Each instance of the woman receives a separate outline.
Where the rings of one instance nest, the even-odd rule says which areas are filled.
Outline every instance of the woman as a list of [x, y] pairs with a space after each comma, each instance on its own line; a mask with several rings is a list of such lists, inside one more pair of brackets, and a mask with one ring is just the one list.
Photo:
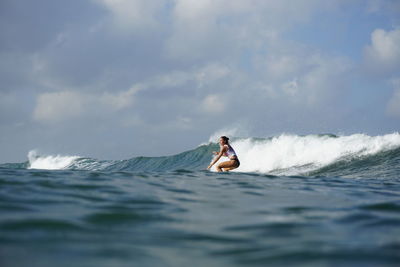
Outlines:
[[217, 167], [216, 166], [218, 172], [225, 171], [229, 171], [238, 167], [239, 167], [240, 163], [236, 154], [234, 150], [230, 145], [229, 142], [229, 138], [225, 136], [221, 136], [219, 140], [220, 147], [220, 151], [218, 152], [214, 151], [213, 154], [217, 155], [207, 169], [210, 169], [222, 156], [226, 156], [231, 160], [220, 163]]

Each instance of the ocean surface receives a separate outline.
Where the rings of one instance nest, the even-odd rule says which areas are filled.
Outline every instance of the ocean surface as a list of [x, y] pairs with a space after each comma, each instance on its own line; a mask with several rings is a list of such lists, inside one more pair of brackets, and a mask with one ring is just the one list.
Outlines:
[[239, 157], [242, 166], [228, 174], [205, 170], [212, 159], [212, 151], [218, 149], [218, 144], [210, 142], [173, 156], [157, 157], [137, 157], [125, 160], [102, 160], [66, 155], [41, 155], [34, 151], [29, 152], [27, 162], [0, 164], [0, 266], [191, 266], [400, 266], [400, 133], [393, 133], [379, 136], [359, 134], [340, 136], [329, 134], [300, 136], [284, 134], [268, 138], [233, 138], [231, 143]]

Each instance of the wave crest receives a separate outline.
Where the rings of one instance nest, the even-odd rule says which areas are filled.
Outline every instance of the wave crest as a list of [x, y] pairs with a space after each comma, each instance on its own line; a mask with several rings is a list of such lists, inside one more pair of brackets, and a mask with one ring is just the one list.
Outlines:
[[69, 167], [75, 160], [79, 158], [78, 156], [63, 156], [59, 155], [53, 156], [52, 155], [48, 156], [41, 156], [34, 150], [30, 151], [29, 150], [28, 157], [29, 162], [28, 167], [30, 169], [47, 169], [51, 170], [60, 169], [65, 169]]
[[[370, 136], [363, 134], [356, 134], [345, 136], [337, 136], [330, 134], [301, 136], [297, 135], [285, 134], [268, 138], [233, 138], [231, 143], [237, 153], [241, 163], [240, 167], [232, 171], [239, 172], [248, 172], [279, 175], [317, 175], [332, 174], [336, 175], [359, 174], [365, 175], [366, 164], [370, 163], [374, 170], [385, 169], [385, 173], [398, 173], [395, 164], [387, 165], [384, 161], [396, 162], [400, 161], [400, 133], [393, 133], [379, 136]], [[202, 145], [192, 150], [186, 151], [176, 155], [160, 157], [137, 157], [125, 160], [99, 160], [74, 156], [63, 156], [59, 155], [41, 156], [35, 151], [30, 151], [28, 155], [29, 162], [20, 166], [34, 169], [67, 169], [90, 170], [119, 171], [167, 171], [180, 169], [197, 170], [205, 170], [212, 158], [212, 150], [218, 150], [218, 145], [214, 142]], [[392, 152], [386, 155], [387, 150]], [[379, 161], [375, 160], [378, 155]]]
[[350, 160], [375, 154], [379, 152], [395, 149], [400, 146], [400, 133], [394, 133], [381, 136], [372, 137], [364, 134], [355, 134], [347, 136], [321, 135], [312, 135], [302, 136], [285, 134], [268, 139], [261, 140], [245, 139], [235, 141], [232, 144], [239, 155], [241, 162], [240, 171], [251, 172], [269, 173], [289, 175], [303, 173], [321, 168], [340, 160]]

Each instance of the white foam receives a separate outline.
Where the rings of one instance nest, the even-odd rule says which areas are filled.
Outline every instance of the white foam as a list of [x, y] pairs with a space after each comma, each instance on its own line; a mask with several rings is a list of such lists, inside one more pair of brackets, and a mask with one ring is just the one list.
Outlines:
[[210, 136], [208, 142], [211, 143], [217, 142], [218, 143], [219, 138], [222, 136], [235, 137], [239, 136], [243, 137], [245, 136], [249, 136], [248, 133], [243, 130], [243, 127], [241, 127], [238, 125], [233, 125], [230, 127], [223, 128], [221, 129], [216, 131], [212, 134]]
[[238, 155], [241, 163], [240, 167], [235, 171], [246, 172], [272, 173], [290, 175], [302, 173], [323, 167], [339, 160], [376, 154], [376, 153], [400, 147], [400, 136], [399, 132], [380, 136], [370, 136], [363, 134], [356, 134], [345, 136], [334, 137], [325, 135], [321, 136], [313, 135], [303, 136], [283, 134], [279, 136], [269, 139], [264, 139], [260, 141], [249, 138], [245, 139], [237, 139], [231, 143]]
[[29, 165], [28, 169], [46, 169], [51, 170], [60, 169], [64, 169], [71, 165], [73, 161], [79, 158], [78, 156], [63, 156], [59, 155], [53, 156], [52, 155], [46, 156], [39, 156], [36, 151], [33, 150], [28, 153]]

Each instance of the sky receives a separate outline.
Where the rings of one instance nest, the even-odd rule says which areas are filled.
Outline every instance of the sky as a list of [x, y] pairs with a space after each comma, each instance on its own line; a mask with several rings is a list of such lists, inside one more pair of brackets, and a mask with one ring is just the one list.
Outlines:
[[286, 133], [299, 135], [329, 133], [344, 135], [363, 133], [370, 135], [380, 135], [400, 131], [400, 1], [395, 0], [119, 0], [0, 0], [0, 162], [25, 162], [30, 149], [45, 155], [76, 155], [101, 159], [126, 159], [136, 156], [158, 156], [176, 154], [196, 147], [217, 133], [246, 137], [268, 137]]

